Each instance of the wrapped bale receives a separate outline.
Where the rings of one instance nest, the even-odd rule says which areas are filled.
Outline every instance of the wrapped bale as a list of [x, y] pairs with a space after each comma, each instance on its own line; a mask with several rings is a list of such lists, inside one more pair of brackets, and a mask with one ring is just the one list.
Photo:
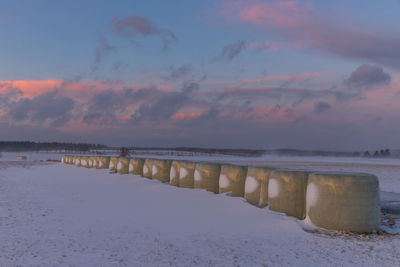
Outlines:
[[152, 179], [154, 179], [158, 180], [162, 182], [169, 182], [170, 178], [170, 172], [171, 168], [172, 160], [155, 160], [153, 161], [152, 170]]
[[180, 164], [179, 179], [179, 187], [188, 188], [194, 188], [194, 174], [196, 163], [192, 162], [184, 162], [183, 160]]
[[109, 168], [110, 162], [110, 157], [99, 157], [99, 159], [97, 163], [98, 168], [101, 169], [105, 169]]
[[81, 157], [81, 166], [84, 167], [88, 167], [88, 157], [84, 156], [85, 157]]
[[80, 157], [76, 156], [74, 158], [74, 165], [79, 167], [80, 165], [81, 167], [81, 161]]
[[204, 189], [210, 192], [219, 193], [219, 178], [221, 171], [221, 166], [217, 164], [199, 163], [197, 163], [195, 168], [194, 177], [194, 188], [197, 188]]
[[93, 167], [97, 169], [99, 169], [100, 168], [100, 164], [101, 158], [102, 157], [96, 156], [94, 160]]
[[64, 164], [68, 163], [67, 162], [67, 157], [68, 156], [64, 155], [63, 154], [61, 162]]
[[219, 193], [231, 192], [231, 196], [236, 197], [244, 197], [244, 193], [245, 181], [247, 173], [247, 167], [243, 166], [227, 165], [223, 165], [221, 168], [221, 173], [219, 179]]
[[69, 156], [68, 159], [67, 163], [71, 165], [75, 164], [74, 163], [74, 156]]
[[274, 169], [262, 167], [248, 167], [248, 169], [245, 184], [245, 194], [244, 196], [247, 201], [248, 202], [259, 207], [263, 207], [267, 206], [268, 200], [268, 184], [270, 175], [273, 170]]
[[143, 159], [139, 159], [140, 158], [136, 159], [131, 159], [129, 165], [129, 170], [128, 170], [130, 174], [138, 175], [143, 176], [143, 168], [145, 160]]
[[304, 219], [306, 214], [305, 209], [306, 192], [308, 176], [308, 173], [303, 171], [292, 171], [276, 170], [278, 171], [273, 171], [270, 175], [268, 186], [268, 201], [269, 209], [275, 211], [284, 213], [290, 216], [293, 216], [300, 219]]
[[143, 166], [143, 177], [147, 178], [152, 179], [152, 169], [153, 161], [155, 160], [151, 159], [146, 159]]
[[94, 166], [95, 158], [96, 157], [93, 156], [89, 157], [88, 162], [88, 168], [93, 168]]
[[110, 170], [117, 171], [118, 157], [111, 157], [109, 162], [109, 166], [108, 167]]
[[97, 170], [97, 157], [92, 157], [92, 162], [93, 160], [92, 164], [92, 168], [96, 168]]
[[128, 158], [122, 158], [122, 157], [118, 159], [117, 168], [117, 172], [120, 174], [128, 174], [129, 172], [129, 165], [130, 159]]
[[175, 186], [179, 186], [180, 168], [181, 162], [179, 161], [173, 161], [171, 165], [170, 174], [170, 184]]
[[375, 175], [367, 174], [359, 174], [319, 172], [311, 174], [307, 186], [306, 205], [307, 219], [317, 226], [326, 229], [352, 231], [362, 233], [368, 233], [379, 230], [380, 220], [380, 205], [379, 184], [378, 179]]

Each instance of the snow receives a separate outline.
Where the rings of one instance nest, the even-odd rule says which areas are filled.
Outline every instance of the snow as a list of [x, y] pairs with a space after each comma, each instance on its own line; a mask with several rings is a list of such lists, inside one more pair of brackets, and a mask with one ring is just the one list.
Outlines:
[[150, 173], [149, 172], [149, 167], [148, 169], [147, 165], [144, 165], [143, 169], [143, 173], [146, 174]]
[[189, 173], [187, 169], [182, 167], [180, 169], [180, 178], [185, 178], [188, 174]]
[[197, 170], [195, 170], [194, 175], [194, 180], [197, 181], [201, 181], [202, 179], [200, 172]]
[[131, 162], [129, 165], [129, 171], [130, 173], [134, 171], [134, 166]]
[[319, 198], [319, 187], [312, 182], [307, 185], [306, 202], [306, 210], [308, 214], [308, 212], [310, 208], [316, 205]]
[[172, 166], [170, 172], [170, 177], [175, 177], [176, 175], [176, 170], [174, 166]]
[[251, 176], [247, 176], [246, 178], [245, 185], [245, 193], [248, 194], [255, 192], [259, 186], [259, 182], [258, 181], [255, 177]]
[[[307, 221], [299, 221], [294, 218], [262, 208], [258, 208], [248, 204], [243, 198], [234, 198], [224, 194], [214, 194], [204, 190], [180, 188], [134, 175], [113, 175], [106, 170], [78, 167], [71, 165], [38, 162], [47, 158], [61, 159], [60, 155], [45, 154], [32, 155], [29, 161], [15, 161], [16, 157], [5, 152], [0, 162], [0, 266], [201, 266], [380, 266], [397, 266], [400, 261], [400, 235], [360, 235], [331, 231], [323, 231], [310, 225]], [[274, 161], [275, 166], [301, 166], [308, 168], [350, 169], [352, 164], [354, 171], [376, 170], [385, 189], [391, 188], [395, 191], [400, 188], [400, 180], [394, 174], [399, 166], [390, 162], [386, 164], [325, 162], [308, 162]], [[396, 209], [400, 201], [400, 194], [382, 192], [382, 202]], [[231, 160], [259, 164], [256, 159], [236, 158]], [[400, 223], [397, 217], [385, 216], [382, 221], [388, 221], [388, 226], [395, 218]], [[399, 231], [385, 225], [381, 228], [395, 233]], [[279, 188], [272, 189], [268, 193], [279, 192]], [[313, 198], [308, 201], [312, 204], [316, 194], [310, 194]], [[226, 158], [215, 158], [222, 161]]]
[[271, 198], [275, 198], [279, 196], [280, 190], [280, 185], [278, 181], [274, 178], [270, 178], [269, 180], [268, 187], [268, 197]]
[[224, 174], [221, 174], [219, 178], [219, 187], [222, 188], [226, 188], [230, 186], [230, 181], [228, 177]]
[[156, 165], [153, 165], [152, 168], [152, 175], [156, 175], [158, 173], [158, 169]]

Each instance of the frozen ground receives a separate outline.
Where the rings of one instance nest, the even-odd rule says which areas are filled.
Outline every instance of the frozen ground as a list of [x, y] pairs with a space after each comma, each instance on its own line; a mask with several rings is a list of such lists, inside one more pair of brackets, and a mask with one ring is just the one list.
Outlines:
[[[400, 237], [396, 235], [378, 234], [361, 236], [347, 233], [317, 231], [291, 217], [251, 206], [242, 199], [197, 190], [178, 188], [136, 176], [111, 174], [104, 170], [88, 169], [54, 163], [22, 163], [3, 161], [0, 165], [0, 266], [187, 266], [191, 265], [208, 266], [336, 266], [340, 265], [371, 266], [398, 266], [400, 259]], [[393, 217], [385, 216], [385, 223], [389, 225], [394, 223]]]

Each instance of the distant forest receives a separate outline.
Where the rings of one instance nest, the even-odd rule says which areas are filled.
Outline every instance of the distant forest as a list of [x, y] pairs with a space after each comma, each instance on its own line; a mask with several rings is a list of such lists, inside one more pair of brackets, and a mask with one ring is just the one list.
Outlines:
[[384, 149], [368, 152], [370, 151], [358, 152], [337, 152], [317, 150], [276, 149], [272, 150], [240, 149], [229, 149], [207, 148], [183, 147], [166, 148], [154, 147], [110, 147], [100, 144], [74, 143], [46, 142], [14, 141], [0, 141], [0, 152], [11, 152], [34, 151], [48, 151], [93, 152], [98, 150], [97, 153], [104, 153], [99, 150], [119, 151], [120, 155], [150, 154], [161, 155], [175, 155], [177, 151], [178, 154], [182, 152], [229, 155], [238, 156], [258, 157], [264, 155], [299, 156], [320, 156], [343, 157], [373, 157], [377, 158], [386, 157], [400, 157], [400, 151], [392, 151], [388, 149]]
[[74, 143], [70, 143], [48, 142], [41, 142], [19, 141], [0, 141], [0, 152], [7, 152], [30, 151], [82, 151], [82, 152], [86, 151], [106, 148], [106, 146], [98, 144]]

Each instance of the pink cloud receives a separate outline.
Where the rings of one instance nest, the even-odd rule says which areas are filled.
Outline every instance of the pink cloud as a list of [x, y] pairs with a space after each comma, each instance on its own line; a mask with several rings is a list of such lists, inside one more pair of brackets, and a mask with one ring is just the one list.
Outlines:
[[202, 115], [199, 113], [177, 113], [172, 116], [172, 119], [177, 120], [193, 119], [196, 118], [200, 117]]
[[221, 13], [226, 18], [253, 26], [264, 30], [269, 33], [273, 33], [287, 41], [297, 48], [314, 48], [346, 58], [355, 59], [362, 61], [368, 61], [400, 69], [400, 51], [398, 48], [400, 44], [399, 32], [386, 33], [385, 30], [374, 32], [366, 28], [355, 27], [356, 22], [343, 16], [344, 15], [339, 13], [335, 14], [335, 9], [329, 14], [322, 13], [310, 4], [304, 4], [300, 2], [290, 1], [256, 1], [225, 1]]

